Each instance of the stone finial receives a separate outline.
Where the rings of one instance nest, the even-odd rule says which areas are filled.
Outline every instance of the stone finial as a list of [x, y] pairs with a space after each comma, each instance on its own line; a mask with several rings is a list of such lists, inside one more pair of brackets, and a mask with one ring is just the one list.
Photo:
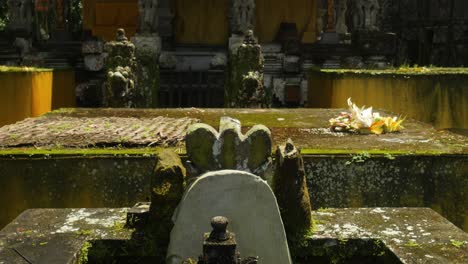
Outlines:
[[125, 30], [122, 28], [118, 28], [116, 34], [116, 41], [128, 41], [127, 37], [126, 36]]
[[189, 127], [186, 138], [186, 146], [189, 159], [196, 168], [202, 173], [208, 171], [227, 169], [233, 169], [251, 172], [262, 177], [265, 172], [271, 163], [271, 149], [272, 143], [270, 130], [266, 127], [262, 125], [257, 125], [253, 127], [244, 135], [242, 134], [240, 121], [229, 117], [223, 117], [220, 121], [220, 127], [219, 132], [212, 127], [206, 124], [196, 124]]
[[229, 222], [227, 218], [223, 216], [216, 216], [211, 219], [211, 223], [212, 229], [211, 233], [209, 235], [208, 239], [215, 242], [216, 241], [220, 242], [221, 241], [225, 241], [229, 239], [230, 237], [229, 231], [227, 230], [228, 222]]

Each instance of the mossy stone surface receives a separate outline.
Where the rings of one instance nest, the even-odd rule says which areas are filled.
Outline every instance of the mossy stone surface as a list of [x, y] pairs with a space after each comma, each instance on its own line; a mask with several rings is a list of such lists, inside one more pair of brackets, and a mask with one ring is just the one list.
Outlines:
[[288, 239], [293, 244], [297, 239], [305, 236], [312, 229], [311, 206], [303, 160], [299, 150], [293, 145], [292, 141], [288, 141], [286, 146], [277, 147], [276, 156], [276, 167], [273, 179], [272, 187], [278, 202]]

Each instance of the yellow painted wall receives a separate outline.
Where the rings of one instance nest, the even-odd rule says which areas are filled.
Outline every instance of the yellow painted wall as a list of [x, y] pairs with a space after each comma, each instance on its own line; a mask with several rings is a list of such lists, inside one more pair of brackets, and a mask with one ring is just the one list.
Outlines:
[[276, 38], [281, 22], [290, 23], [296, 23], [297, 28], [301, 39], [306, 31], [310, 35], [314, 35], [312, 37], [315, 42], [316, 36], [316, 19], [317, 5], [316, 0], [291, 0], [287, 1], [283, 0], [256, 0], [256, 22], [255, 33], [258, 37], [260, 42], [264, 43], [267, 42], [271, 42]]
[[91, 30], [93, 35], [102, 38], [107, 41], [114, 40], [115, 38], [117, 28], [125, 28], [128, 37], [132, 37], [136, 32], [138, 23], [139, 12], [138, 11], [138, 0], [83, 0], [83, 28], [86, 30]]
[[72, 70], [54, 70], [53, 77], [52, 105], [52, 110], [56, 109], [70, 107], [76, 107], [75, 82], [75, 72]]
[[176, 15], [174, 24], [175, 30], [176, 42], [183, 44], [199, 44], [222, 45], [227, 43], [229, 31], [228, 19], [229, 9], [229, 0], [176, 0], [173, 7]]
[[13, 123], [24, 119], [28, 117], [34, 117], [45, 113], [51, 110], [52, 81], [53, 75], [52, 71], [45, 71], [41, 72], [0, 72], [0, 126]]
[[373, 77], [369, 76], [344, 75], [344, 76], [311, 74], [309, 81], [308, 107], [319, 108], [347, 108], [347, 98], [351, 97], [356, 104], [370, 106], [395, 112], [425, 122], [433, 124], [437, 128], [457, 128], [468, 129], [468, 86], [467, 77], [456, 77], [450, 76], [444, 77], [440, 75], [411, 77], [386, 75]]

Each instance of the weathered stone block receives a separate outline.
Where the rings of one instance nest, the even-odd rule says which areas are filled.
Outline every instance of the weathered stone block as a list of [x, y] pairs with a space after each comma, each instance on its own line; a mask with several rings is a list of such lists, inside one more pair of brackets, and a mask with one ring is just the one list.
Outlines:
[[151, 179], [151, 199], [150, 214], [152, 219], [158, 221], [169, 221], [174, 211], [182, 196], [184, 190], [185, 176], [186, 172], [184, 167], [178, 154], [170, 150], [165, 150], [158, 154], [158, 159], [154, 173]]
[[304, 163], [299, 149], [294, 146], [292, 140], [289, 139], [285, 146], [278, 147], [276, 154], [276, 169], [274, 174], [272, 187], [280, 207], [288, 238], [291, 241], [301, 237], [312, 229], [311, 206], [304, 167]]

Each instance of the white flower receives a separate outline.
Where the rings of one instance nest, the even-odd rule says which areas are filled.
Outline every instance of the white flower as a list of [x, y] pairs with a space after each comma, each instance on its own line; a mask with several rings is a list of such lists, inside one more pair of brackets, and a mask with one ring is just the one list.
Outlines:
[[370, 128], [373, 123], [374, 118], [372, 110], [372, 107], [367, 108], [363, 107], [361, 108], [357, 107], [353, 102], [352, 104], [351, 98], [348, 98], [348, 104], [353, 120], [353, 125], [356, 129], [363, 128]]

